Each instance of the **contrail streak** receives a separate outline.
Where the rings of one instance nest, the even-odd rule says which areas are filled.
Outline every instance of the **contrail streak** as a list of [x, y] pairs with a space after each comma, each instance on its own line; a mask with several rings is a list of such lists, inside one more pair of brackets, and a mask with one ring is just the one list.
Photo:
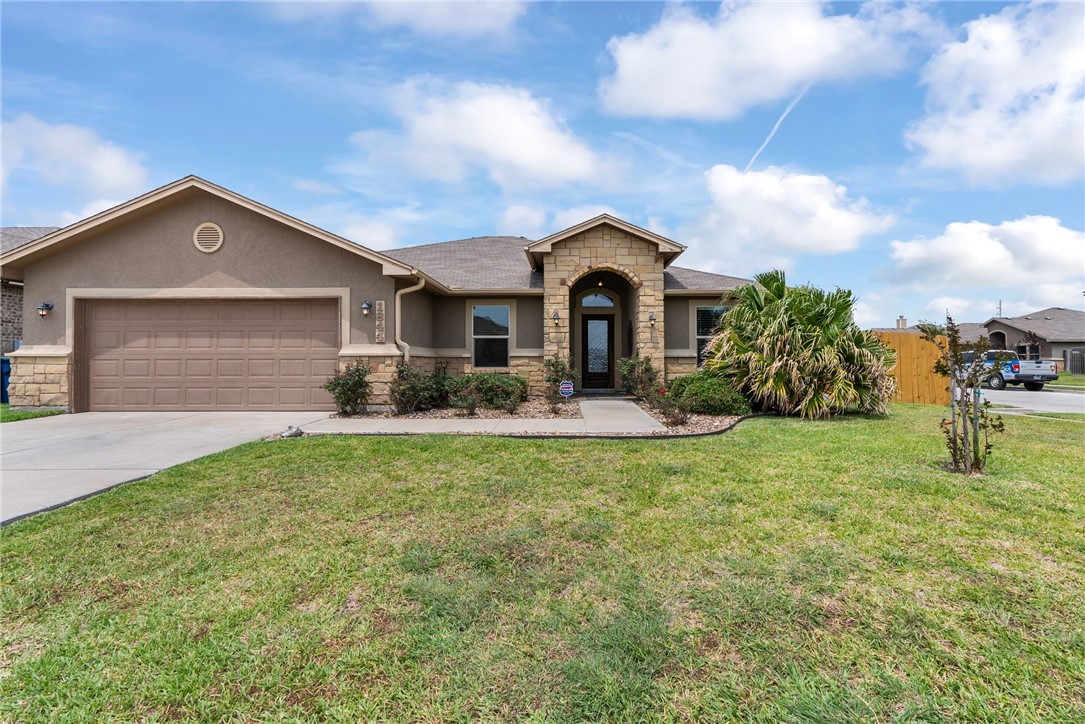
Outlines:
[[812, 84], [806, 84], [800, 91], [783, 112], [764, 141], [752, 157], [742, 173], [748, 172], [760, 154], [765, 149], [776, 133], [785, 119], [810, 88]]

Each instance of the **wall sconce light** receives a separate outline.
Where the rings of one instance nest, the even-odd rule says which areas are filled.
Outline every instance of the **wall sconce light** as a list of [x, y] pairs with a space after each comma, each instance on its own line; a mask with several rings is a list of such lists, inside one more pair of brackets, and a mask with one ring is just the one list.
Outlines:
[[53, 303], [48, 301], [44, 301], [36, 307], [38, 313], [40, 317], [45, 317], [54, 307]]
[[556, 310], [552, 315], [553, 324], [558, 325], [560, 320], [560, 315]]
[[372, 304], [370, 300], [365, 300], [361, 306], [361, 311], [364, 317], [368, 317], [372, 308]]
[[654, 312], [651, 312], [648, 318], [650, 325], [654, 327], [656, 322], [656, 316]]

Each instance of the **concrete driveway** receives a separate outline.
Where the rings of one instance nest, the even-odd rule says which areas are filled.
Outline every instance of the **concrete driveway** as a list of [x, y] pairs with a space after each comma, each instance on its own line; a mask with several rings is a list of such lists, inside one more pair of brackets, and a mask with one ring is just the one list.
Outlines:
[[0, 425], [0, 518], [4, 523], [64, 504], [128, 481], [140, 479], [165, 468], [286, 430], [288, 425], [302, 426], [328, 417], [329, 412], [139, 412], [135, 413], [86, 413], [33, 419]]

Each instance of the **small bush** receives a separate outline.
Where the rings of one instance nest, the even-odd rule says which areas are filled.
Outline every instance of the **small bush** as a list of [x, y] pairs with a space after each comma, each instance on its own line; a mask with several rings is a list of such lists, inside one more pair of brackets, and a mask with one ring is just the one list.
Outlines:
[[546, 384], [546, 399], [550, 406], [551, 412], [556, 414], [561, 403], [567, 399], [560, 392], [560, 382], [574, 380], [577, 374], [576, 369], [572, 367], [571, 360], [555, 357], [544, 359], [544, 380]]
[[526, 379], [518, 375], [490, 373], [474, 373], [460, 377], [450, 377], [450, 396], [455, 406], [461, 406], [454, 401], [459, 398], [463, 401], [465, 390], [470, 389], [478, 398], [480, 406], [491, 409], [502, 409], [513, 413], [522, 401], [527, 400], [527, 384]]
[[690, 410], [690, 405], [685, 399], [672, 397], [666, 389], [660, 389], [656, 397], [656, 401], [654, 405], [662, 414], [664, 418], [664, 424], [668, 426], [677, 426], [686, 424], [689, 420]]
[[433, 397], [431, 376], [418, 368], [403, 364], [399, 364], [396, 368], [396, 377], [390, 385], [390, 397], [397, 414], [411, 414], [417, 411], [429, 409]]
[[447, 374], [447, 362], [438, 362], [434, 372], [429, 379], [428, 397], [424, 404], [430, 408], [444, 408], [450, 406], [450, 399], [456, 378]]
[[323, 386], [333, 397], [340, 415], [354, 415], [364, 412], [371, 392], [371, 384], [368, 379], [369, 370], [367, 366], [356, 363], [350, 363], [344, 369], [328, 379]]
[[651, 359], [647, 357], [634, 356], [619, 358], [618, 363], [618, 369], [622, 377], [622, 383], [623, 391], [649, 403], [655, 405], [659, 374], [652, 363]]
[[482, 402], [482, 396], [475, 381], [468, 376], [457, 379], [462, 381], [450, 395], [450, 404], [454, 407], [461, 409], [466, 416], [473, 417], [477, 415], [477, 411]]
[[701, 370], [692, 374], [677, 378], [671, 382], [668, 396], [677, 401], [683, 401], [687, 405], [690, 412], [701, 414], [720, 415], [745, 415], [751, 412], [750, 404], [742, 394], [735, 390], [726, 378]]

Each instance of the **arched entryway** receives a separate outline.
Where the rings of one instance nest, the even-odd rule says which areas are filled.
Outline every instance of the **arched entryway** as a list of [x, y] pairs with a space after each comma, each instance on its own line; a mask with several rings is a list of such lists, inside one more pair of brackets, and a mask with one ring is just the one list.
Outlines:
[[618, 358], [632, 354], [634, 341], [631, 321], [634, 317], [637, 290], [620, 274], [608, 270], [589, 273], [574, 283], [570, 291], [570, 307], [572, 311], [571, 344], [573, 363], [579, 373], [577, 388], [583, 390], [614, 390], [621, 384], [616, 366]]
[[992, 331], [989, 336], [990, 349], [1001, 350], [1006, 349], [1007, 342], [1005, 333], [1001, 331]]

